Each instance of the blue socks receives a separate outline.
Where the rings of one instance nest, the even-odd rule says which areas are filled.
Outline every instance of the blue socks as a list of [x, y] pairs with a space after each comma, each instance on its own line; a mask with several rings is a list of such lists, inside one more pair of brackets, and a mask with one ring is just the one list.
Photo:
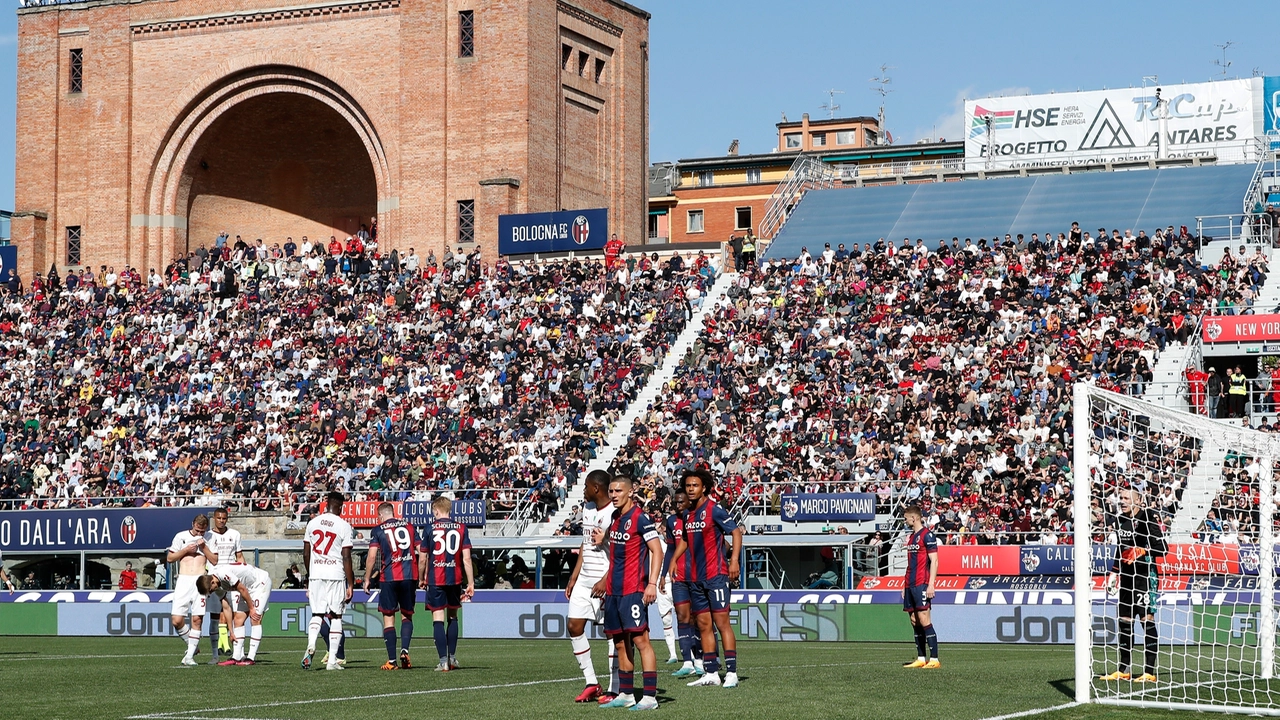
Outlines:
[[387, 651], [388, 661], [394, 663], [397, 661], [396, 650], [396, 632], [394, 627], [386, 627], [383, 631], [383, 637], [385, 645]]
[[409, 649], [413, 633], [413, 623], [412, 619], [406, 618], [402, 620], [401, 627], [401, 649], [406, 651]]
[[724, 651], [725, 657], [725, 667], [727, 672], [732, 673], [736, 673], [736, 650], [726, 650]]
[[930, 652], [930, 656], [934, 659], [938, 659], [938, 642], [936, 633], [932, 624], [923, 627], [923, 636], [927, 643]]
[[444, 621], [433, 621], [433, 633], [435, 645], [438, 656], [441, 660], [445, 660], [448, 656], [447, 643], [447, 638]]
[[682, 659], [687, 662], [693, 662], [693, 647], [694, 635], [692, 627], [686, 623], [678, 623], [678, 640]]
[[458, 623], [457, 618], [452, 618], [448, 620], [447, 635], [448, 655], [452, 657], [456, 654], [457, 643], [459, 634]]
[[913, 629], [917, 651], [917, 656], [923, 658], [927, 657], [926, 641], [923, 629], [921, 626], [915, 625]]
[[703, 652], [703, 658], [704, 662], [703, 666], [706, 673], [711, 674], [718, 672], [719, 666], [719, 660], [717, 652]]

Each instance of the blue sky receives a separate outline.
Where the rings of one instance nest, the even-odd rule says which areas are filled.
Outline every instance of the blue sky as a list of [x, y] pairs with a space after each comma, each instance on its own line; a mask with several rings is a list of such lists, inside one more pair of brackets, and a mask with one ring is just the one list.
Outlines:
[[[632, 0], [651, 13], [651, 161], [721, 155], [736, 137], [743, 152], [768, 152], [776, 142], [776, 125], [784, 111], [794, 121], [805, 112], [824, 118], [825, 90], [839, 89], [840, 115], [874, 115], [880, 102], [869, 79], [880, 74], [879, 65], [891, 65], [892, 91], [886, 99], [887, 125], [899, 145], [927, 137], [959, 137], [963, 97], [1142, 85], [1143, 75], [1157, 75], [1162, 83], [1206, 81], [1218, 75], [1222, 52], [1215, 45], [1231, 41], [1229, 75], [1248, 78], [1255, 70], [1280, 76], [1280, 20], [1275, 3], [1253, 0], [1223, 5], [1177, 0], [1155, 3], [1079, 0], [1072, 2], [998, 2], [865, 3], [828, 0]], [[16, 4], [10, 0], [10, 12], [0, 14], [0, 208], [13, 208]]]

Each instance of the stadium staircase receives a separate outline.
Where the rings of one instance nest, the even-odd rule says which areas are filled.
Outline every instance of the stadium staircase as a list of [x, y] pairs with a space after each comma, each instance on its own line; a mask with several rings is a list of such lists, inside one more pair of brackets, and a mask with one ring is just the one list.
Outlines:
[[1202, 444], [1200, 459], [1193, 468], [1184, 491], [1177, 511], [1169, 527], [1169, 542], [1184, 543], [1191, 542], [1193, 533], [1197, 531], [1204, 520], [1214, 500], [1222, 490], [1224, 483], [1223, 467], [1228, 450], [1217, 443], [1207, 442]]
[[[597, 448], [596, 456], [587, 466], [585, 474], [595, 470], [608, 470], [622, 448], [626, 446], [634, 426], [651, 402], [656, 400], [661, 390], [674, 376], [683, 359], [703, 330], [707, 313], [722, 300], [737, 278], [736, 273], [722, 272], [705, 297], [701, 308], [695, 312], [670, 349], [621, 418], [614, 426], [601, 447]], [[583, 484], [580, 480], [569, 489], [566, 500], [558, 511], [547, 522], [534, 524], [524, 531], [525, 536], [549, 536], [569, 518], [575, 506], [583, 502]]]
[[1142, 397], [1146, 401], [1183, 412], [1190, 410], [1184, 379], [1184, 371], [1198, 350], [1198, 337], [1187, 344], [1169, 343], [1160, 355], [1152, 368], [1153, 380], [1148, 385]]

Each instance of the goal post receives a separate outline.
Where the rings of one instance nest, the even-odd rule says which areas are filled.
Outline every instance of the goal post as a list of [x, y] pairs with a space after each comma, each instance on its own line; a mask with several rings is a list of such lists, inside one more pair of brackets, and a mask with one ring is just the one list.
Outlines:
[[[1254, 431], [1240, 419], [1218, 420], [1171, 409], [1080, 383], [1073, 388], [1072, 457], [1076, 701], [1130, 706], [1280, 716], [1280, 680], [1275, 679], [1276, 616], [1275, 611], [1274, 462], [1280, 455], [1280, 436]], [[1107, 577], [1117, 552], [1117, 535], [1145, 517], [1158, 523], [1168, 544], [1168, 555], [1154, 563], [1140, 554], [1116, 577]], [[1137, 489], [1143, 516], [1122, 519], [1122, 490]], [[1153, 671], [1156, 682], [1138, 681], [1144, 673]]]

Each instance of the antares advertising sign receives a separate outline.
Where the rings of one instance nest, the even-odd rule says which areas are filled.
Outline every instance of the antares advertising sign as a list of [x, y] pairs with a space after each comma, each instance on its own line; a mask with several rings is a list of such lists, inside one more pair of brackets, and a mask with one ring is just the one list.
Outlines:
[[556, 212], [500, 215], [498, 219], [499, 253], [505, 255], [598, 250], [604, 247], [609, 237], [608, 209], [589, 209]]
[[1202, 339], [1208, 343], [1245, 342], [1260, 342], [1280, 340], [1280, 314], [1262, 314], [1258, 315], [1222, 316], [1205, 317], [1202, 327]]
[[[1155, 87], [1137, 88], [966, 100], [965, 106], [965, 153], [967, 170], [982, 170], [990, 164], [997, 169], [1057, 166], [1153, 159], [1157, 156], [1161, 121]], [[1259, 131], [1255, 119], [1255, 98], [1260, 98], [1264, 88], [1263, 77], [1215, 82], [1161, 86], [1161, 99], [1167, 101], [1167, 144], [1169, 157], [1197, 157], [1220, 156], [1224, 162], [1245, 162], [1244, 147]]]
[[85, 550], [113, 550], [154, 551], [167, 548], [177, 533], [191, 528], [192, 519], [199, 514], [210, 514], [214, 508], [187, 507], [183, 508], [137, 508], [82, 510], [11, 511], [0, 513], [0, 552], [65, 552]]

